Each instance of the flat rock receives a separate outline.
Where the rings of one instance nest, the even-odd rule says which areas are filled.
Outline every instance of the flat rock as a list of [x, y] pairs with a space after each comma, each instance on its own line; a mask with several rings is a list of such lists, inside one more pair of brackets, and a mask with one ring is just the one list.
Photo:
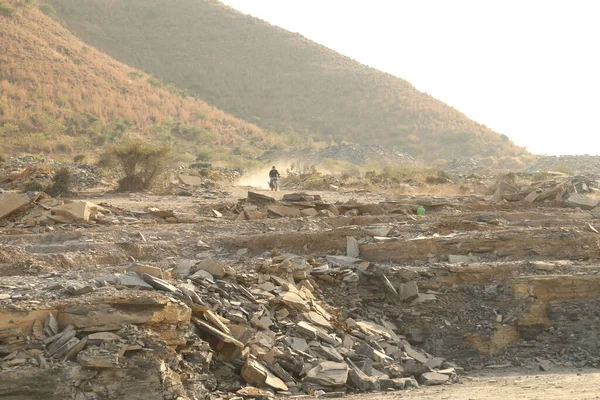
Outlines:
[[347, 241], [346, 252], [348, 257], [357, 258], [359, 257], [360, 251], [358, 242], [355, 238], [351, 236], [347, 236]]
[[247, 199], [249, 202], [258, 203], [274, 203], [277, 201], [272, 197], [264, 195], [254, 192], [248, 191]]
[[390, 330], [382, 326], [369, 321], [357, 321], [356, 324], [365, 334], [370, 335], [380, 335], [386, 339], [392, 339], [394, 335]]
[[541, 371], [550, 371], [553, 367], [553, 365], [551, 361], [547, 360], [543, 360], [539, 362], [538, 366]]
[[429, 361], [429, 357], [423, 354], [412, 348], [409, 344], [405, 344], [403, 348], [407, 355], [412, 358], [423, 364], [425, 364]]
[[85, 367], [94, 368], [115, 368], [119, 366], [118, 359], [118, 354], [115, 352], [95, 352], [84, 350], [77, 355], [77, 362], [81, 365]]
[[587, 210], [591, 210], [598, 206], [599, 201], [580, 194], [574, 194], [569, 196], [565, 203], [571, 207], [578, 207]]
[[410, 301], [418, 298], [419, 294], [418, 286], [416, 282], [413, 281], [409, 282], [400, 284], [399, 293], [400, 300], [405, 301]]
[[208, 271], [202, 270], [198, 270], [198, 271], [194, 273], [195, 274], [189, 276], [190, 279], [195, 280], [205, 280], [214, 283], [214, 277]]
[[318, 325], [327, 329], [333, 329], [333, 326], [320, 314], [316, 312], [312, 311], [309, 312], [304, 314], [307, 320], [313, 324]]
[[201, 177], [189, 175], [181, 174], [177, 174], [177, 178], [179, 182], [185, 185], [192, 186], [198, 186], [202, 185], [203, 181]]
[[448, 257], [449, 263], [454, 264], [470, 264], [478, 261], [478, 258], [474, 256], [462, 255], [448, 255]]
[[361, 392], [369, 391], [378, 389], [378, 379], [374, 377], [370, 377], [361, 370], [354, 365], [349, 371], [348, 380], [348, 384], [352, 387]]
[[192, 271], [195, 272], [199, 270], [203, 270], [208, 272], [214, 277], [219, 278], [223, 278], [225, 274], [225, 266], [224, 264], [209, 257], [208, 257], [192, 268]]
[[178, 292], [178, 288], [173, 285], [162, 279], [152, 276], [145, 273], [141, 276], [143, 280], [155, 289], [167, 292]]
[[119, 274], [115, 276], [114, 283], [128, 288], [138, 288], [144, 290], [151, 290], [154, 288], [147, 283], [138, 275], [134, 273], [128, 274]]
[[376, 228], [371, 228], [365, 229], [365, 233], [373, 237], [387, 237], [392, 228], [389, 227], [374, 227]]
[[360, 264], [362, 260], [358, 258], [345, 256], [336, 256], [328, 255], [327, 257], [326, 255], [326, 260], [331, 263], [338, 266], [352, 266]]
[[151, 215], [152, 215], [159, 218], [171, 218], [175, 217], [174, 211], [172, 210], [165, 210], [153, 207], [148, 209]]
[[83, 284], [77, 283], [78, 284], [73, 284], [68, 286], [66, 289], [67, 292], [72, 295], [80, 295], [89, 293], [95, 291], [96, 289], [94, 286], [90, 285]]
[[301, 214], [300, 209], [294, 207], [286, 206], [275, 205], [271, 205], [267, 207], [268, 211], [278, 216], [283, 217], [297, 217], [301, 216]]
[[531, 191], [524, 199], [524, 201], [527, 202], [531, 203], [535, 202], [541, 193], [539, 193], [536, 191]]
[[319, 364], [308, 372], [305, 378], [305, 381], [329, 387], [340, 387], [345, 386], [346, 382], [348, 379], [349, 368], [347, 364], [327, 361]]
[[541, 261], [531, 261], [530, 264], [531, 267], [536, 270], [547, 271], [552, 271], [556, 269], [557, 265], [553, 263], [549, 262]]
[[285, 341], [291, 348], [297, 351], [305, 352], [308, 350], [309, 346], [305, 339], [297, 337], [286, 337]]
[[426, 385], [440, 385], [445, 383], [449, 381], [450, 377], [448, 375], [442, 374], [435, 372], [427, 372], [421, 375], [421, 382]]
[[89, 222], [95, 219], [97, 212], [105, 209], [95, 204], [89, 202], [81, 201], [80, 202], [76, 202], [65, 204], [61, 206], [51, 208], [51, 213], [54, 215], [58, 215], [69, 219], [75, 222]]
[[444, 359], [443, 358], [435, 357], [426, 361], [425, 364], [427, 366], [430, 368], [434, 369], [439, 368], [441, 367], [444, 361]]
[[87, 336], [88, 340], [95, 341], [118, 341], [122, 339], [122, 337], [114, 333], [110, 332], [97, 332], [91, 334]]
[[288, 389], [287, 385], [279, 378], [270, 372], [266, 367], [256, 360], [249, 358], [242, 368], [241, 373], [244, 380], [250, 384], [256, 386], [261, 386], [266, 385], [271, 387], [274, 389], [282, 391], [287, 391]]
[[301, 297], [297, 294], [293, 292], [289, 291], [284, 292], [280, 293], [279, 297], [282, 303], [293, 309], [296, 309], [302, 311], [309, 311], [310, 309], [307, 302]]
[[22, 210], [28, 207], [32, 203], [27, 194], [22, 193], [2, 192], [0, 195], [0, 219], [4, 218], [12, 214]]
[[177, 278], [185, 278], [189, 276], [191, 272], [191, 268], [193, 267], [196, 262], [195, 260], [184, 259], [180, 260], [179, 260], [177, 265], [172, 271], [172, 275]]
[[316, 209], [312, 208], [305, 208], [307, 209], [303, 209], [299, 212], [304, 216], [309, 217], [313, 217], [318, 215], [319, 213]]
[[267, 391], [251, 386], [248, 386], [241, 389], [236, 392], [237, 395], [240, 396], [247, 398], [258, 399], [267, 399], [273, 397], [273, 394]]
[[132, 272], [136, 273], [141, 276], [144, 274], [147, 274], [157, 278], [164, 279], [170, 279], [171, 274], [163, 270], [159, 267], [152, 266], [141, 264], [134, 264], [128, 268], [128, 272]]

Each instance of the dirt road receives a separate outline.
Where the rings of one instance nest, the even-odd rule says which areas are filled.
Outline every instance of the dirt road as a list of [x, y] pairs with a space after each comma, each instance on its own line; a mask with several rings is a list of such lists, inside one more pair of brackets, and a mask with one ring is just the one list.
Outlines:
[[515, 399], [526, 400], [550, 400], [567, 399], [571, 400], [596, 399], [600, 398], [600, 372], [596, 370], [587, 370], [582, 372], [574, 371], [564, 371], [525, 375], [514, 372], [501, 374], [462, 378], [462, 384], [425, 387], [415, 390], [407, 391], [386, 395], [379, 394], [371, 395], [353, 396], [352, 399], [379, 399], [384, 400], [401, 399], [418, 399], [422, 400], [445, 399], [478, 400], [482, 399], [501, 400]]

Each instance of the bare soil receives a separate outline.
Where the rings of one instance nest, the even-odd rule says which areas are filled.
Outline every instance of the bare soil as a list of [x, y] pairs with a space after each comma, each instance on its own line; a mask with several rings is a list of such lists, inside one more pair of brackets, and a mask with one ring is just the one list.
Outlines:
[[478, 400], [482, 399], [497, 400], [517, 399], [526, 400], [584, 400], [600, 398], [600, 372], [596, 370], [586, 370], [582, 371], [566, 371], [532, 374], [525, 371], [514, 371], [506, 373], [462, 378], [460, 384], [422, 387], [418, 389], [386, 395], [381, 394], [356, 396], [350, 397], [354, 399], [379, 399], [384, 400], [401, 399], [423, 399], [440, 400], [447, 399]]

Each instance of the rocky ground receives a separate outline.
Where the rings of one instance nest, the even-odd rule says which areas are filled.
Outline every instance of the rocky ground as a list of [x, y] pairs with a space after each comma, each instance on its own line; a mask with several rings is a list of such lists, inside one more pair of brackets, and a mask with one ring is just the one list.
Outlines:
[[[365, 396], [369, 398], [403, 397], [448, 398], [594, 398], [599, 366], [600, 294], [600, 222], [595, 180], [589, 177], [553, 175], [526, 184], [513, 176], [496, 179], [485, 191], [460, 196], [408, 195], [339, 188], [301, 193], [294, 189], [270, 193], [263, 188], [216, 185], [204, 177], [181, 175], [166, 194], [117, 194], [82, 184], [77, 196], [67, 199], [14, 191], [0, 194], [0, 397], [10, 399], [177, 399]], [[426, 214], [416, 214], [420, 205]]]

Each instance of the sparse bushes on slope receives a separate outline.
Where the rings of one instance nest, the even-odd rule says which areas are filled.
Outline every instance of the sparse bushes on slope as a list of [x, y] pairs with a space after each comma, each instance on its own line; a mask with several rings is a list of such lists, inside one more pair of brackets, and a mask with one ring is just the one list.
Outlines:
[[16, 9], [12, 6], [11, 5], [4, 2], [5, 1], [0, 1], [0, 14], [1, 16], [10, 17], [15, 13]]
[[126, 141], [112, 146], [108, 149], [104, 156], [105, 163], [113, 163], [122, 175], [122, 177], [119, 181], [118, 191], [135, 191], [148, 190], [155, 186], [163, 175], [167, 172], [171, 159], [171, 148], [167, 146], [160, 146], [147, 143], [140, 140], [128, 139]]
[[10, 0], [0, 2], [5, 14], [17, 9], [22, 18], [0, 18], [0, 141], [3, 151], [25, 153], [61, 153], [84, 154], [117, 141], [130, 131], [140, 132], [152, 140], [173, 144], [181, 158], [193, 160], [196, 147], [209, 145], [227, 155], [234, 143], [249, 145], [254, 153], [270, 146], [278, 139], [268, 135], [258, 127], [237, 119], [197, 99], [186, 97], [184, 92], [129, 67], [88, 46], [43, 13], [51, 15], [53, 6], [58, 11], [60, 4], [51, 5], [48, 1]]
[[[295, 34], [272, 26], [255, 18], [238, 13], [215, 0], [179, 0], [177, 8], [168, 0], [130, 0], [126, 1], [80, 0], [47, 0], [53, 3], [68, 27], [90, 43], [117, 58], [156, 77], [147, 80], [150, 84], [168, 89], [169, 84], [182, 88], [235, 115], [275, 131], [288, 132], [289, 146], [302, 147], [310, 137], [322, 141], [340, 143], [346, 142], [394, 144], [414, 156], [432, 160], [470, 155], [517, 155], [525, 151], [488, 128], [471, 120], [453, 108], [416, 89], [406, 81], [365, 66]], [[171, 29], [175, 20], [179, 29]]]

